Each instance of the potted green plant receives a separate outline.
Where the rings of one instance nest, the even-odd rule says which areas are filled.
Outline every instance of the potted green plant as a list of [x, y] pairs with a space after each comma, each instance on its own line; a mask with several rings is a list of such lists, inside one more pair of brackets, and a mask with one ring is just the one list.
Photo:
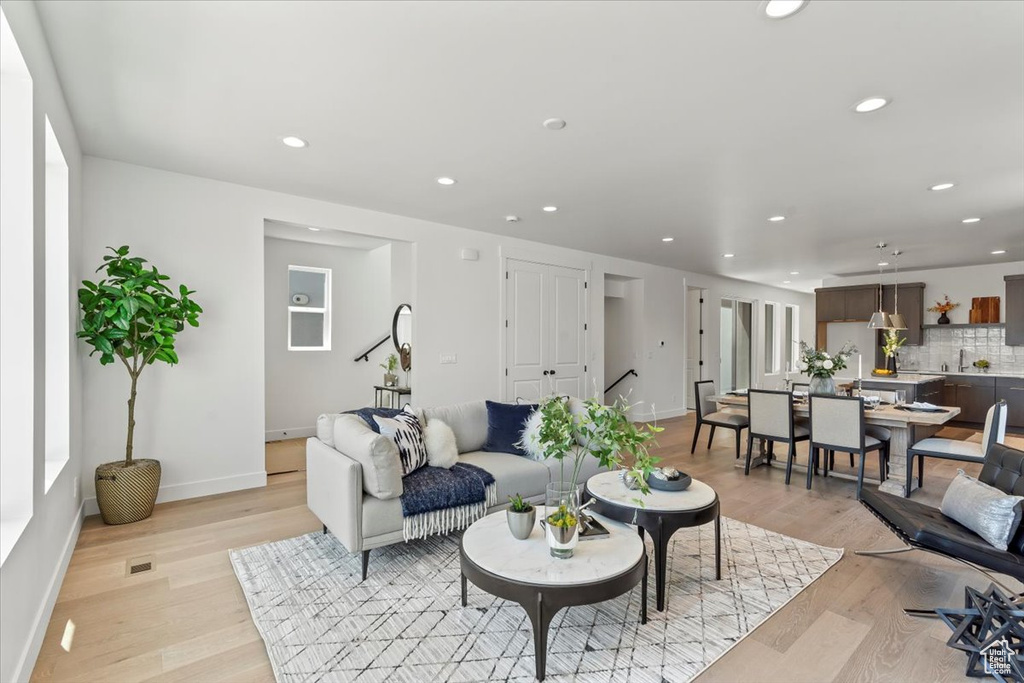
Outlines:
[[104, 271], [105, 277], [97, 282], [83, 281], [77, 295], [82, 316], [82, 329], [76, 334], [92, 347], [90, 357], [98, 353], [100, 364], [107, 365], [119, 361], [127, 370], [130, 380], [125, 457], [121, 460], [101, 464], [96, 468], [95, 479], [97, 500], [103, 520], [108, 524], [124, 524], [144, 519], [152, 513], [159, 487], [161, 473], [160, 462], [154, 459], [135, 459], [133, 449], [138, 379], [146, 367], [158, 361], [173, 365], [179, 361], [175, 348], [176, 337], [186, 323], [198, 328], [198, 317], [203, 309], [189, 297], [195, 292], [182, 284], [175, 292], [165, 282], [170, 278], [142, 258], [129, 256], [129, 246], [108, 247], [112, 253], [103, 257], [104, 262], [95, 272]]
[[536, 508], [528, 501], [524, 500], [520, 494], [509, 495], [510, 506], [506, 512], [508, 525], [513, 536], [519, 540], [524, 540], [530, 536], [534, 527], [536, 519]]
[[398, 364], [398, 358], [396, 354], [392, 353], [386, 358], [384, 362], [380, 364], [380, 367], [385, 370], [384, 381], [384, 386], [392, 387], [397, 385], [398, 378], [396, 374], [394, 374]]
[[885, 330], [884, 337], [883, 352], [886, 358], [886, 368], [889, 372], [889, 376], [897, 376], [897, 368], [896, 357], [900, 348], [906, 343], [906, 338], [900, 336], [899, 331], [894, 329]]
[[[604, 468], [625, 470], [624, 475], [627, 485], [634, 484], [643, 496], [651, 492], [647, 481], [659, 459], [648, 452], [661, 428], [650, 425], [637, 425], [628, 418], [630, 407], [621, 397], [611, 405], [604, 405], [594, 398], [582, 401], [579, 409], [574, 412], [565, 396], [553, 396], [542, 401], [538, 409], [541, 415], [539, 432], [532, 436], [545, 458], [554, 458], [559, 461], [559, 481], [548, 484], [544, 519], [545, 531], [552, 557], [570, 558], [578, 541], [579, 518], [579, 477], [585, 458], [596, 457]], [[572, 468], [566, 473], [567, 460]]]

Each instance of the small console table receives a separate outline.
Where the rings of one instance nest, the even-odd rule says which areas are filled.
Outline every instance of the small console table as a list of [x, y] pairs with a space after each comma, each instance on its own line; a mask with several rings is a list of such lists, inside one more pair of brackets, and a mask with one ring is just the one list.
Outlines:
[[381, 408], [385, 407], [392, 408], [402, 408], [402, 397], [407, 396], [411, 397], [412, 392], [410, 387], [388, 386], [374, 385], [375, 395], [374, 408]]

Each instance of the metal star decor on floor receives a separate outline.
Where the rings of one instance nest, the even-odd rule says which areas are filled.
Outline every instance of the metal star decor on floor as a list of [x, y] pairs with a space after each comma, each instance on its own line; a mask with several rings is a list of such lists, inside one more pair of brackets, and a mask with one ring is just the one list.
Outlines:
[[981, 678], [990, 676], [1003, 683], [1010, 681], [1024, 683], [1024, 594], [1019, 594], [1011, 599], [993, 584], [986, 591], [982, 592], [970, 587], [965, 587], [965, 605], [964, 609], [940, 608], [934, 611], [954, 631], [946, 645], [965, 651], [968, 656], [966, 676]]

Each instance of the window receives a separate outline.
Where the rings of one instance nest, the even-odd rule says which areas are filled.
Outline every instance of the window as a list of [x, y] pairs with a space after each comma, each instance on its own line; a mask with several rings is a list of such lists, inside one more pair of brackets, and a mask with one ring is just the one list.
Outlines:
[[751, 365], [755, 357], [752, 352], [752, 321], [754, 306], [752, 302], [728, 298], [722, 298], [720, 309], [720, 351], [721, 355], [720, 382], [723, 391], [747, 388], [751, 386]]
[[32, 516], [34, 443], [33, 424], [34, 387], [34, 301], [33, 242], [34, 236], [32, 80], [5, 15], [0, 8], [0, 226], [0, 377], [0, 551], [1, 564]]
[[786, 372], [796, 372], [796, 365], [799, 360], [799, 306], [787, 305], [785, 308], [785, 317], [783, 334], [784, 360]]
[[777, 315], [779, 305], [771, 302], [766, 302], [764, 306], [764, 374], [773, 375], [778, 373], [780, 361], [779, 354]]
[[327, 269], [301, 266], [289, 266], [289, 299], [288, 350], [296, 351], [331, 350], [331, 270]]
[[70, 355], [72, 347], [71, 322], [68, 219], [69, 197], [68, 164], [47, 116], [45, 120], [46, 133], [45, 146], [45, 311], [46, 323], [45, 362], [45, 462], [44, 485], [47, 492], [69, 458], [70, 440]]

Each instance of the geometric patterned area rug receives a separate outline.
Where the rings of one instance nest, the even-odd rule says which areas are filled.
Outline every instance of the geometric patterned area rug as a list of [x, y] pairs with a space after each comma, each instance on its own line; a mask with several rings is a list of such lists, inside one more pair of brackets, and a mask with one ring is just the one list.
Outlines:
[[[469, 607], [461, 607], [458, 533], [372, 550], [368, 580], [360, 583], [361, 557], [349, 553], [332, 535], [318, 533], [234, 551], [229, 554], [279, 683], [353, 681], [534, 681], [532, 626], [521, 606], [492, 596], [469, 583]], [[654, 577], [651, 569], [647, 625], [639, 624], [640, 586], [612, 601], [560, 610], [551, 623], [548, 642], [547, 681], [591, 681], [684, 682], [693, 678], [838, 561], [844, 551], [816, 545], [722, 517], [722, 581], [714, 580], [714, 525], [678, 530], [672, 538], [668, 569], [667, 609], [659, 613], [654, 607]], [[648, 556], [654, 557], [648, 536]]]

